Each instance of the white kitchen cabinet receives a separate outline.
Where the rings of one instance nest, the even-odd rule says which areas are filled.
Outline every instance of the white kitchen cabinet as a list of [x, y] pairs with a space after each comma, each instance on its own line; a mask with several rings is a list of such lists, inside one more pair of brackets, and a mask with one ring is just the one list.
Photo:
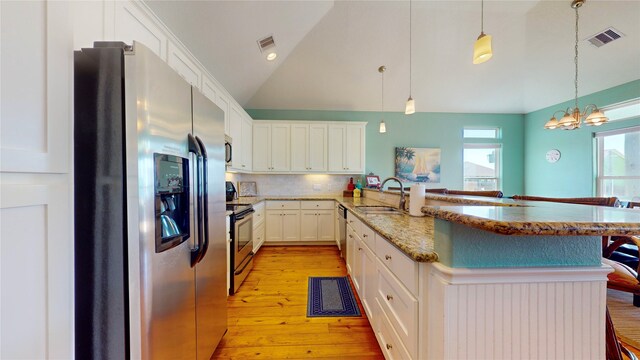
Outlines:
[[0, 101], [1, 106], [0, 129], [0, 268], [1, 282], [0, 309], [2, 328], [0, 332], [0, 359], [18, 359], [73, 358], [74, 332], [74, 253], [71, 149], [73, 145], [73, 33], [70, 2], [20, 1], [0, 1], [0, 61], [2, 65]]
[[268, 201], [266, 205], [266, 233], [265, 240], [268, 242], [285, 242], [298, 241], [300, 238], [300, 201]]
[[231, 103], [230, 108], [230, 133], [233, 143], [233, 152], [231, 169], [240, 172], [250, 172], [252, 168], [252, 163], [250, 162], [252, 158], [253, 134], [252, 136], [253, 128], [252, 121], [244, 116], [244, 111], [240, 109], [235, 105]]
[[365, 161], [365, 124], [329, 124], [328, 129], [328, 168], [330, 172], [357, 173], [363, 173]]
[[258, 254], [257, 253], [259, 249], [265, 241], [265, 205], [264, 201], [259, 203], [253, 206], [254, 211], [253, 218], [253, 248], [254, 254]]
[[215, 103], [224, 111], [225, 115], [224, 114], [225, 128], [225, 134], [231, 136], [231, 132], [230, 109], [230, 100], [228, 96], [221, 91], [217, 91]]
[[[121, 1], [105, 2], [105, 39], [122, 41], [130, 45], [132, 44], [134, 40], [143, 44], [165, 61], [168, 61], [167, 56], [167, 47], [170, 42], [167, 34], [164, 30], [146, 10], [145, 12], [146, 5], [141, 5], [134, 1]], [[111, 8], [112, 12], [106, 9], [111, 6], [115, 6], [115, 9]], [[173, 59], [173, 68], [177, 59]]]
[[241, 133], [242, 140], [240, 146], [242, 146], [242, 150], [241, 152], [242, 156], [242, 160], [241, 165], [243, 171], [252, 171], [252, 150], [253, 138], [252, 121], [250, 117], [247, 116], [242, 119], [242, 135]]
[[204, 73], [203, 73], [200, 87], [201, 91], [207, 98], [213, 102], [224, 111], [225, 134], [230, 136], [229, 108], [229, 100], [227, 96], [222, 89], [218, 86], [214, 80]]
[[352, 228], [347, 225], [346, 228], [346, 265], [348, 274], [350, 274], [353, 280], [354, 275], [353, 272], [354, 247], [355, 238], [354, 233]]
[[199, 67], [191, 56], [184, 52], [174, 42], [170, 41], [168, 43], [168, 56], [167, 63], [182, 77], [191, 85], [197, 88], [197, 87], [201, 86], [201, 79], [202, 73]]
[[323, 171], [327, 170], [327, 124], [305, 124], [293, 123], [291, 126], [291, 171], [298, 172]]
[[253, 136], [253, 170], [256, 172], [288, 172], [290, 169], [290, 125], [278, 123], [264, 123], [259, 121], [254, 123]]
[[370, 321], [372, 324], [377, 316], [374, 300], [376, 297], [376, 290], [377, 286], [376, 279], [376, 257], [374, 251], [367, 246], [364, 240], [362, 242], [362, 272], [361, 281], [363, 289], [361, 297], [361, 301]]
[[334, 210], [329, 210], [302, 209], [301, 212], [300, 224], [301, 234], [301, 241], [331, 241], [335, 240], [334, 233]]
[[354, 249], [352, 260], [352, 279], [357, 292], [360, 298], [362, 298], [364, 294], [363, 281], [362, 255], [363, 249], [362, 241], [352, 229], [351, 233], [353, 236], [353, 251]]

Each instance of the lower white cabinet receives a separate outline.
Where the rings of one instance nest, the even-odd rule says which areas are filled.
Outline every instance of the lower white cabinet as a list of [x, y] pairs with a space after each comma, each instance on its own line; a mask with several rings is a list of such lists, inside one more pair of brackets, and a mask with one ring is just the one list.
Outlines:
[[255, 255], [259, 249], [265, 241], [265, 208], [264, 201], [253, 206], [254, 210], [253, 219], [253, 251]]
[[298, 241], [300, 236], [300, 210], [266, 210], [266, 232], [265, 241], [269, 242], [282, 241]]
[[417, 297], [417, 286], [418, 264], [408, 257], [352, 214], [348, 212], [347, 237], [347, 269], [384, 354], [387, 359], [418, 359], [418, 347], [419, 303]]
[[331, 241], [335, 239], [334, 229], [335, 225], [334, 214], [334, 210], [306, 210], [301, 210], [300, 227], [301, 231], [300, 238], [303, 241]]
[[268, 242], [299, 241], [303, 242], [324, 241], [335, 241], [335, 218], [334, 201], [296, 201], [285, 200], [281, 201], [266, 201], [266, 211], [265, 240]]

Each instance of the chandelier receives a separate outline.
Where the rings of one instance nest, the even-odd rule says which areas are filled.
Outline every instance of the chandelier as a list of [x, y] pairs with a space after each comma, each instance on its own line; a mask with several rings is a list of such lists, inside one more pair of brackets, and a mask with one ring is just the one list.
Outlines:
[[[598, 126], [608, 121], [608, 119], [604, 114], [596, 105], [592, 104], [587, 105], [581, 113], [578, 103], [578, 62], [579, 56], [578, 52], [579, 14], [578, 9], [584, 4], [585, 0], [573, 0], [571, 6], [575, 11], [575, 44], [574, 48], [575, 54], [574, 58], [575, 68], [575, 76], [574, 85], [575, 91], [574, 104], [574, 108], [568, 108], [565, 110], [559, 110], [554, 113], [549, 121], [544, 126], [545, 129], [557, 129], [572, 130], [580, 128], [583, 120], [585, 125], [592, 126]], [[562, 112], [562, 118], [558, 121], [555, 115]]]

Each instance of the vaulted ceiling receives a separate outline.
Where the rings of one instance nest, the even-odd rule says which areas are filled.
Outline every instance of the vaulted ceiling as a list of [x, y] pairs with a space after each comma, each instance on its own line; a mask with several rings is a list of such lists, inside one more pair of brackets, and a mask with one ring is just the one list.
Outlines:
[[[384, 111], [402, 111], [409, 92], [409, 1], [275, 1], [146, 1], [149, 5], [244, 108], [380, 111], [381, 107], [381, 76], [376, 69], [385, 64]], [[430, 1], [414, 0], [412, 22], [412, 93], [418, 112], [525, 113], [571, 99], [574, 92], [574, 38], [575, 14], [568, 1], [488, 0], [484, 2], [484, 30], [493, 37], [493, 58], [484, 64], [473, 65], [471, 61], [473, 44], [480, 31], [480, 1]], [[588, 0], [580, 10], [579, 90], [582, 95], [602, 90], [640, 78], [640, 1]], [[626, 36], [599, 48], [584, 39], [612, 26]], [[279, 57], [269, 63], [261, 56], [256, 40], [268, 35], [274, 35]]]

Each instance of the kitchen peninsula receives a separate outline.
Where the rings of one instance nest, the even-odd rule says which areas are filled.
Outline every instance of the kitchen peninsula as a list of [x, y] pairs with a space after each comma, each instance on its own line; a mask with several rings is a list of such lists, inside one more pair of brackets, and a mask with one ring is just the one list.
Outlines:
[[471, 197], [428, 195], [423, 212], [426, 216], [364, 214], [358, 206], [396, 205], [397, 194], [366, 191], [364, 199], [325, 196], [273, 197], [243, 198], [238, 202], [334, 200], [348, 208], [347, 267], [383, 352], [392, 357], [437, 359], [450, 358], [604, 358], [606, 287], [608, 268], [600, 263], [602, 235], [620, 235], [640, 232], [640, 213], [623, 209]]

